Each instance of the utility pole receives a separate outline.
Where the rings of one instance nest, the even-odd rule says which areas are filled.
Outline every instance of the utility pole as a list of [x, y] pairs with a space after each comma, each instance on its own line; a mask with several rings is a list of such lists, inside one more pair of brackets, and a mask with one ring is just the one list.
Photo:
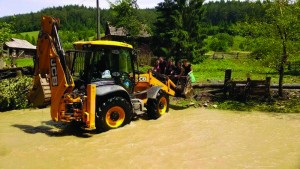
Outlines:
[[100, 13], [99, 4], [99, 0], [97, 0], [97, 40], [100, 40], [101, 39], [100, 34]]

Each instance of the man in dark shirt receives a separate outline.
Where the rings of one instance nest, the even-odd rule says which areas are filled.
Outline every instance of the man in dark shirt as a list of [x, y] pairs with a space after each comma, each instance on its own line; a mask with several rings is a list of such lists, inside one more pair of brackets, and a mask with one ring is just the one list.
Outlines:
[[175, 68], [175, 75], [182, 76], [183, 75], [183, 71], [182, 64], [179, 60], [177, 63], [177, 66]]
[[192, 65], [186, 60], [184, 60], [183, 64], [184, 74], [182, 75], [187, 76], [192, 70]]
[[159, 57], [159, 62], [160, 60], [159, 66], [160, 70], [160, 74], [165, 74], [166, 73], [167, 63], [163, 58], [164, 57]]
[[175, 67], [174, 60], [172, 59], [170, 59], [168, 63], [168, 65], [166, 69], [166, 74], [169, 75], [174, 75], [175, 73], [176, 65]]

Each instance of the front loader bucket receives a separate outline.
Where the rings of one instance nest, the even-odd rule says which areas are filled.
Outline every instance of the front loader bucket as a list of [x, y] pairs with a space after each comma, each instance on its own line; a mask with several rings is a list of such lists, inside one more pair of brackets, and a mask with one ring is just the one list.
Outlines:
[[37, 107], [39, 108], [44, 107], [50, 104], [51, 97], [51, 93], [50, 86], [46, 78], [42, 78], [39, 76], [35, 76], [34, 80], [34, 84], [32, 89], [29, 94], [29, 101], [34, 105], [32, 106]]
[[189, 76], [183, 76], [175, 80], [177, 81], [175, 92], [175, 96], [178, 97], [188, 98], [192, 92], [193, 88], [192, 89], [192, 84], [191, 80]]

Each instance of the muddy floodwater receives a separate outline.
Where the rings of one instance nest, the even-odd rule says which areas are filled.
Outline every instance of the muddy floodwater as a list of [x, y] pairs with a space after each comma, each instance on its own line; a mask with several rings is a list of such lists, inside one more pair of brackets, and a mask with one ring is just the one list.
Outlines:
[[235, 112], [215, 110], [208, 110], [203, 108], [197, 109], [170, 110], [168, 114], [157, 120], [138, 119], [125, 127], [99, 134], [81, 130], [74, 125], [67, 125], [50, 121], [50, 109], [20, 110], [0, 113], [0, 168], [28, 168], [32, 169], [47, 168], [101, 168], [105, 169], [126, 168], [133, 169], [137, 168], [170, 169], [184, 168], [199, 169], [237, 169], [241, 168], [252, 169], [300, 169], [300, 114], [283, 114], [252, 112]]

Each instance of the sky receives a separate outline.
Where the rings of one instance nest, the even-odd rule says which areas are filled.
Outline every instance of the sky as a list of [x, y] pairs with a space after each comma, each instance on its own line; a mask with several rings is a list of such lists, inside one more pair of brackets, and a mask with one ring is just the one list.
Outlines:
[[[89, 7], [96, 7], [96, 0], [0, 0], [0, 17], [26, 13], [35, 12], [39, 11], [45, 8], [56, 6], [72, 5], [73, 4], [82, 5]], [[139, 8], [154, 8], [159, 2], [163, 2], [165, 0], [137, 0], [137, 1]], [[99, 0], [99, 4], [100, 8], [109, 8], [109, 5], [108, 0]], [[117, 0], [109, 0], [109, 1], [114, 3]]]

